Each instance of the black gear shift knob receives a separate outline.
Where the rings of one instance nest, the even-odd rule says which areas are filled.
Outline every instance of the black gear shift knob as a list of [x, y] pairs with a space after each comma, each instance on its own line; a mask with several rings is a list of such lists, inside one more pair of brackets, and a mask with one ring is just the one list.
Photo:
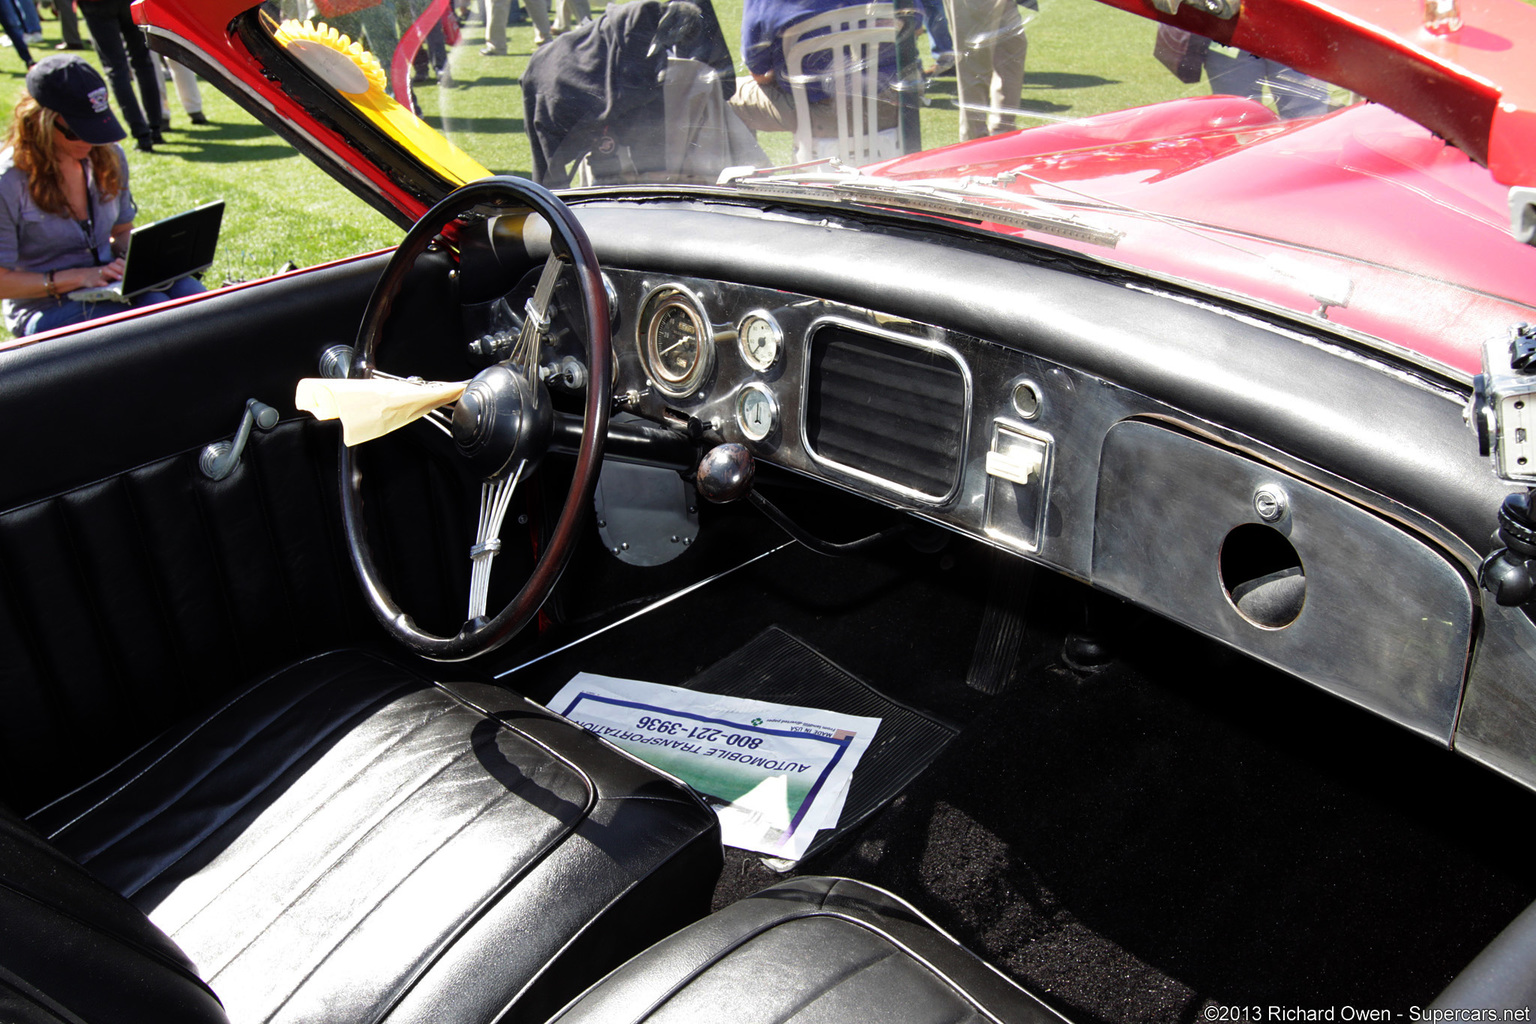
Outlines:
[[726, 503], [738, 500], [750, 493], [755, 475], [755, 461], [744, 445], [727, 443], [712, 448], [701, 460], [696, 473], [696, 484], [699, 495], [715, 503]]

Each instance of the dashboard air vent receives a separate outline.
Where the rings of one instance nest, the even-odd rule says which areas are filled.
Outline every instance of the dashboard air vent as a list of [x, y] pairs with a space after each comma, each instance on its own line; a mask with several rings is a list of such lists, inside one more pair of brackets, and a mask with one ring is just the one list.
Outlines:
[[811, 341], [805, 429], [809, 446], [817, 459], [934, 500], [948, 498], [959, 484], [968, 411], [966, 378], [954, 355], [828, 323], [817, 330]]

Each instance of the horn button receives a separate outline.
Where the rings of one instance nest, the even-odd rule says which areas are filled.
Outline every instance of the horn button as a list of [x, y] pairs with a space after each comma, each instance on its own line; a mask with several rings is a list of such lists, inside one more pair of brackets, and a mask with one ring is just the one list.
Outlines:
[[504, 364], [498, 364], [483, 371], [474, 378], [458, 401], [452, 417], [452, 434], [457, 450], [469, 460], [475, 473], [485, 480], [494, 479], [525, 458], [533, 467], [547, 450], [553, 426], [553, 412], [549, 395], [542, 382], [534, 383]]

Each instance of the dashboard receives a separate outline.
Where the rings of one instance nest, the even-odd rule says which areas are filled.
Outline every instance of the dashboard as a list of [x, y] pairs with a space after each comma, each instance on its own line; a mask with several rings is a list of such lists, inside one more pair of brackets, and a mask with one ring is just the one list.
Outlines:
[[[1474, 596], [1466, 572], [1432, 541], [1348, 486], [1250, 440], [1099, 375], [1033, 354], [1028, 346], [804, 293], [700, 277], [609, 267], [605, 272], [614, 321], [615, 395], [623, 411], [711, 443], [738, 442], [756, 459], [909, 513], [1124, 597], [1444, 743], [1450, 743], [1472, 646]], [[556, 290], [546, 374], [559, 387], [558, 364], [579, 357], [581, 334], [563, 311], [579, 309], [572, 284]], [[506, 301], [522, 309], [537, 276], [532, 272]]]

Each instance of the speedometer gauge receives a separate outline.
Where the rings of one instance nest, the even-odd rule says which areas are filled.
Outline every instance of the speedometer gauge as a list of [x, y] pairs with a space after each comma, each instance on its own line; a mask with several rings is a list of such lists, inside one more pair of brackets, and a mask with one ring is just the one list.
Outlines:
[[641, 354], [647, 373], [659, 390], [674, 397], [683, 397], [691, 393], [705, 380], [713, 366], [714, 333], [706, 317], [689, 295], [677, 290], [657, 292], [646, 304], [641, 325]]
[[682, 300], [673, 300], [661, 306], [651, 324], [648, 343], [658, 374], [670, 382], [680, 382], [693, 374], [699, 362], [702, 333], [696, 315]]
[[746, 315], [740, 323], [738, 334], [740, 349], [744, 359], [751, 367], [759, 371], [767, 371], [778, 361], [782, 349], [783, 335], [782, 329], [769, 313], [761, 311], [755, 311]]

